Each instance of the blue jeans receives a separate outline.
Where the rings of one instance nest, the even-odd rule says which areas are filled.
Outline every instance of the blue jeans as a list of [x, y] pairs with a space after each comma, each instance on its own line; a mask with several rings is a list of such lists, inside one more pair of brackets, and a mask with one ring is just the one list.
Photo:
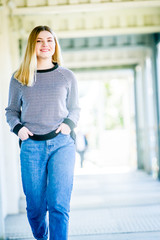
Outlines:
[[48, 226], [47, 209], [49, 212], [49, 230], [50, 240], [68, 240], [68, 230], [70, 206], [70, 200], [72, 189], [75, 158], [75, 147], [74, 140], [68, 135], [60, 133], [53, 139], [41, 141], [36, 141], [29, 138], [29, 139], [22, 141], [20, 156], [21, 162], [21, 173], [23, 189], [26, 196], [27, 212], [27, 216], [35, 239], [48, 239]]

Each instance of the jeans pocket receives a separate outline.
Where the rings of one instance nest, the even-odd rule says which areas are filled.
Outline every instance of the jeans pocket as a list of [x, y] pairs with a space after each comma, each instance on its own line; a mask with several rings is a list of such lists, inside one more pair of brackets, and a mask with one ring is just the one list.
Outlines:
[[70, 136], [70, 134], [65, 134], [61, 132], [60, 133], [61, 135], [66, 136]]
[[21, 145], [29, 140], [29, 138], [26, 139], [22, 141], [23, 140], [19, 139], [19, 145], [21, 148]]
[[25, 142], [29, 140], [29, 136], [28, 138], [22, 141], [23, 142]]
[[28, 139], [22, 141], [19, 137], [19, 147], [21, 148], [22, 143], [28, 140], [30, 138], [26, 138]]

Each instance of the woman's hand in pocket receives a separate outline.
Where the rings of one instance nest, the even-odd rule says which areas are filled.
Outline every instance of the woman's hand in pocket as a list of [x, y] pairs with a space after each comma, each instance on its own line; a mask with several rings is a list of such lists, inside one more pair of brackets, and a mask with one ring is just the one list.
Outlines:
[[69, 135], [71, 131], [70, 127], [66, 124], [64, 123], [62, 123], [58, 128], [56, 131], [56, 133], [62, 132], [60, 133], [64, 134]]
[[23, 141], [29, 138], [29, 136], [33, 136], [33, 133], [29, 131], [26, 127], [22, 127], [19, 131], [18, 133], [18, 137]]

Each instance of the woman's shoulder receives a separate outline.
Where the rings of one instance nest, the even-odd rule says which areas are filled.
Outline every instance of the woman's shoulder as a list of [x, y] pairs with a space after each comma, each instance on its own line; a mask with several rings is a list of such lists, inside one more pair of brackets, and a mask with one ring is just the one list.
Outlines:
[[11, 76], [11, 81], [10, 79], [11, 84], [16, 86], [17, 87], [21, 87], [22, 85], [15, 77], [15, 75], [16, 71], [14, 71]]
[[59, 66], [59, 70], [67, 80], [73, 80], [74, 82], [75, 78], [75, 75], [72, 70], [68, 68], [63, 66]]

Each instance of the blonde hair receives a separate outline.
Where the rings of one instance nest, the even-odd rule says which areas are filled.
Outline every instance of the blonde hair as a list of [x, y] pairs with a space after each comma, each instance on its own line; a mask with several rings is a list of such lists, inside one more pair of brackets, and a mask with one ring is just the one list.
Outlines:
[[37, 60], [35, 48], [36, 46], [36, 41], [38, 36], [41, 31], [47, 31], [51, 33], [53, 35], [55, 43], [55, 51], [52, 57], [52, 62], [55, 62], [59, 64], [60, 66], [62, 63], [62, 59], [60, 47], [58, 40], [56, 36], [53, 32], [50, 27], [46, 26], [36, 26], [31, 32], [29, 36], [27, 45], [24, 58], [19, 68], [14, 75], [15, 79], [16, 79], [21, 83], [24, 85], [31, 86], [32, 86], [35, 80], [35, 74], [37, 66]]

